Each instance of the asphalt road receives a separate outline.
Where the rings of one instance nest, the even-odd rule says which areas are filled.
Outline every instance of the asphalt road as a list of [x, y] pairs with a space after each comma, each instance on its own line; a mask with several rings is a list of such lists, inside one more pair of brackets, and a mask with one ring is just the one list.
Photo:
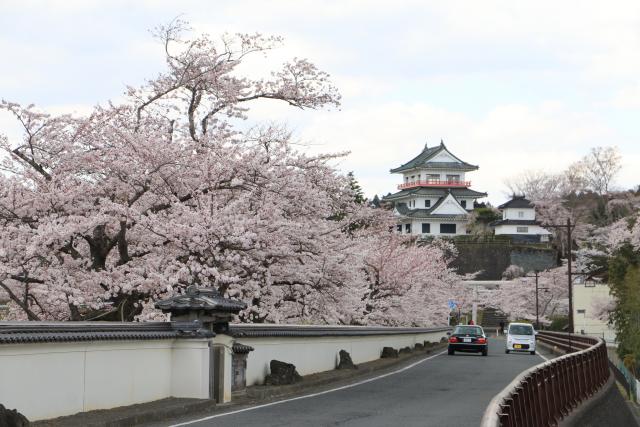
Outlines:
[[528, 368], [543, 361], [541, 357], [527, 354], [504, 354], [504, 340], [491, 337], [489, 354], [486, 358], [475, 354], [438, 355], [401, 372], [347, 388], [306, 398], [288, 401], [263, 407], [243, 409], [238, 413], [218, 414], [213, 418], [181, 424], [195, 427], [214, 426], [347, 426], [352, 427], [403, 426], [478, 426], [488, 402], [519, 373]]

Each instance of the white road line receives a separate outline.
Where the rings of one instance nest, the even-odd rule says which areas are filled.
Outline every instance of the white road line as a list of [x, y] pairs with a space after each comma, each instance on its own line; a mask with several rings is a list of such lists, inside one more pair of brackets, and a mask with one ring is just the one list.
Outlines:
[[251, 407], [214, 415], [182, 423], [172, 425], [169, 427], [175, 427], [186, 426], [192, 424], [217, 418], [249, 411], [293, 401], [314, 397], [354, 387], [381, 379], [393, 375], [397, 374], [412, 368], [428, 360], [430, 360], [447, 352], [443, 351], [397, 370], [365, 380], [351, 384], [316, 393], [296, 397]]
[[549, 359], [541, 354], [537, 351], [536, 350], [536, 354], [542, 358], [543, 360], [548, 361], [549, 361]]

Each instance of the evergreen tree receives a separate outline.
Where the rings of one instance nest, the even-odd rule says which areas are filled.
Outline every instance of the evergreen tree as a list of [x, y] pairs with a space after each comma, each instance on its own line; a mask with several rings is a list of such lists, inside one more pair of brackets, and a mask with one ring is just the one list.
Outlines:
[[364, 194], [360, 185], [355, 177], [352, 171], [347, 174], [349, 182], [349, 186], [353, 193], [354, 198], [355, 202], [359, 204], [363, 204], [366, 200]]
[[370, 204], [371, 207], [376, 208], [380, 208], [380, 200], [377, 194], [376, 194], [372, 200]]
[[625, 365], [638, 376], [637, 368], [640, 364], [640, 251], [636, 250], [629, 244], [625, 244], [617, 250], [609, 265], [609, 283], [616, 302], [615, 308], [611, 314], [610, 320], [616, 325], [619, 356], [625, 361]]

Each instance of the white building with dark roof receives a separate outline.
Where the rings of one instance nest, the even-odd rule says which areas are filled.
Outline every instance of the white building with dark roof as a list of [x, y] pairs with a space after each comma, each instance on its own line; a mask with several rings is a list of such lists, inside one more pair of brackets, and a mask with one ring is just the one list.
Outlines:
[[402, 175], [402, 182], [398, 187], [398, 192], [384, 196], [383, 202], [392, 203], [398, 219], [398, 231], [404, 234], [439, 236], [443, 235], [448, 236], [466, 234], [468, 224], [476, 199], [486, 197], [487, 194], [470, 189], [471, 183], [466, 175], [469, 172], [477, 170], [478, 166], [466, 163], [451, 153], [441, 141], [440, 145], [430, 148], [426, 146], [420, 154], [405, 164], [390, 171]]
[[511, 200], [497, 207], [502, 213], [502, 219], [495, 221], [490, 224], [496, 235], [507, 235], [511, 237], [513, 241], [528, 242], [547, 242], [551, 233], [542, 227], [536, 219], [535, 208], [533, 204], [523, 196], [514, 196]]

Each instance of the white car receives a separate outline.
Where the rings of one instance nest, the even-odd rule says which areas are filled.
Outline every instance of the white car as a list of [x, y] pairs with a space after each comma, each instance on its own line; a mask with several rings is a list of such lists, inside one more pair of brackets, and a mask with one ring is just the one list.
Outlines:
[[528, 352], [533, 355], [535, 354], [536, 346], [536, 339], [535, 337], [536, 333], [532, 325], [527, 323], [510, 323], [508, 327], [505, 353], [509, 353], [512, 351], [517, 351]]

